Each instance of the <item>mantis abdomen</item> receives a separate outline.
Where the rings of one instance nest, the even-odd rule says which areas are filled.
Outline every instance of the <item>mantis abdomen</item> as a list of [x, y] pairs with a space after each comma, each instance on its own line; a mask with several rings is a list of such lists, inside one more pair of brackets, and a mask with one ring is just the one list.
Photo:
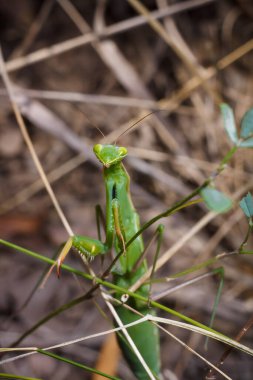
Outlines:
[[[113, 211], [112, 203], [117, 202], [120, 231], [120, 235], [116, 234], [114, 243], [116, 254], [122, 250], [122, 244], [121, 239], [127, 242], [137, 233], [140, 228], [139, 217], [133, 205], [129, 191], [130, 183], [129, 175], [121, 162], [116, 165], [104, 168], [104, 177], [106, 189], [106, 205], [107, 229], [112, 223], [115, 235], [115, 215]], [[154, 375], [159, 376], [160, 370], [160, 352], [159, 335], [157, 327], [149, 322], [145, 322], [129, 328], [128, 332], [142, 356]], [[113, 275], [114, 283], [123, 288], [129, 289], [147, 270], [147, 264], [145, 259], [134, 271], [133, 269], [144, 249], [142, 237], [140, 234], [126, 249], [126, 252], [119, 258], [119, 263], [113, 270]], [[118, 334], [118, 342], [127, 361], [133, 372], [139, 380], [143, 380], [150, 379], [133, 350], [122, 334]], [[140, 318], [139, 316], [122, 306], [117, 306], [116, 310], [123, 324], [128, 324]], [[129, 306], [137, 310], [144, 315], [152, 311], [143, 303], [129, 300]], [[149, 285], [143, 285], [138, 291], [143, 296], [149, 298]], [[111, 231], [106, 230], [108, 237]], [[122, 296], [118, 294], [118, 299]]]

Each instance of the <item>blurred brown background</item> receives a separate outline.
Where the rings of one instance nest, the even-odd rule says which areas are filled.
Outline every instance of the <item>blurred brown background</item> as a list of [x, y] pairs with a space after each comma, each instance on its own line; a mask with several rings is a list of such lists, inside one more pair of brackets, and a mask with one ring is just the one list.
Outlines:
[[[152, 17], [161, 16], [155, 23], [141, 16], [131, 3], [123, 0], [94, 1], [68, 0], [23, 1], [13, 0], [0, 2], [0, 28], [1, 44], [8, 72], [17, 95], [16, 100], [24, 117], [37, 152], [63, 209], [75, 233], [97, 237], [94, 206], [99, 203], [104, 207], [105, 201], [101, 170], [92, 153], [92, 145], [102, 140], [97, 125], [112, 143], [125, 129], [152, 110], [162, 110], [145, 119], [136, 129], [118, 139], [118, 143], [130, 149], [125, 165], [131, 177], [131, 189], [133, 200], [143, 223], [192, 191], [212, 173], [231, 146], [223, 128], [218, 106], [223, 100], [232, 106], [238, 121], [252, 104], [253, 72], [253, 5], [250, 0], [190, 1], [142, 1]], [[39, 178], [29, 153], [23, 141], [2, 82], [0, 90], [0, 232], [1, 238], [51, 257], [67, 235]], [[252, 149], [239, 151], [226, 170], [216, 181], [217, 187], [237, 199], [233, 211], [206, 221], [207, 209], [202, 205], [191, 207], [163, 221], [166, 229], [161, 255], [185, 236], [196, 223], [204, 224], [158, 273], [158, 277], [171, 275], [223, 252], [237, 250], [247, 230], [247, 221], [238, 206], [238, 199], [252, 189]], [[1, 346], [10, 345], [25, 331], [50, 311], [80, 295], [89, 288], [90, 283], [77, 282], [71, 275], [63, 273], [59, 282], [53, 274], [43, 290], [38, 290], [27, 307], [18, 312], [45, 269], [44, 264], [1, 246], [0, 263], [0, 290]], [[253, 312], [253, 257], [236, 256], [219, 263], [225, 270], [225, 284], [214, 326], [218, 330], [234, 338]], [[90, 300], [63, 313], [40, 328], [24, 341], [22, 345], [43, 347], [110, 328], [110, 322], [104, 319]], [[218, 283], [218, 277], [210, 277], [169, 295], [160, 302], [208, 325]], [[207, 369], [204, 363], [162, 333], [162, 366], [165, 379], [204, 379]], [[3, 371], [46, 379], [91, 379], [89, 374], [51, 359], [36, 355], [5, 365]], [[89, 366], [94, 366], [104, 340], [103, 337], [71, 346], [59, 352]], [[232, 379], [248, 380], [252, 378], [253, 364], [250, 356], [234, 350], [223, 366]], [[173, 328], [169, 330], [215, 364], [226, 346], [210, 340], [208, 352], [204, 350], [204, 338]], [[123, 359], [118, 364], [118, 375], [123, 379], [133, 379]], [[72, 254], [66, 259], [70, 265], [81, 267], [80, 260]], [[248, 346], [252, 341], [252, 330], [241, 341]], [[102, 264], [98, 258], [92, 265], [98, 274]], [[146, 242], [150, 237], [155, 227], [143, 234]], [[97, 292], [96, 301], [109, 314]], [[176, 285], [190, 279], [194, 275], [176, 280]], [[152, 289], [158, 291], [167, 287], [159, 284]], [[152, 263], [152, 251], [148, 260]]]

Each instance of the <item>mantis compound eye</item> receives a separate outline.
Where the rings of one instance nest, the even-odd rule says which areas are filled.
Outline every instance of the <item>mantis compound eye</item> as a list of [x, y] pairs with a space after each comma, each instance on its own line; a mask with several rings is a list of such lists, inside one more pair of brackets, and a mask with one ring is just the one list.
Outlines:
[[103, 148], [102, 144], [96, 144], [93, 148], [94, 153], [96, 154], [100, 152], [101, 152], [102, 148]]
[[125, 156], [127, 153], [127, 149], [124, 147], [119, 147], [118, 152], [120, 156]]

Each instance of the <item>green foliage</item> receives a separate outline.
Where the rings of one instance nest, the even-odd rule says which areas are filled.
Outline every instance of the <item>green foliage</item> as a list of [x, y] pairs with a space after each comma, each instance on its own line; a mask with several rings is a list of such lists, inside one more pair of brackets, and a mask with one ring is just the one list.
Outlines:
[[228, 196], [214, 188], [210, 187], [208, 187], [201, 190], [201, 195], [207, 207], [211, 210], [220, 213], [226, 212], [231, 209], [232, 205], [233, 207], [233, 202], [232, 201]]
[[234, 114], [232, 108], [227, 104], [224, 103], [220, 105], [221, 111], [223, 117], [224, 127], [229, 137], [234, 144], [237, 144], [239, 139], [238, 138], [236, 127], [235, 119], [234, 118]]
[[240, 137], [244, 140], [240, 142], [240, 147], [246, 147], [252, 148], [253, 146], [253, 108], [252, 108], [248, 110], [243, 117], [242, 122], [241, 120]]
[[241, 126], [240, 137], [245, 138], [243, 139], [248, 139], [249, 137], [253, 137], [253, 108], [252, 108], [248, 110], [243, 117], [243, 118], [241, 122]]
[[251, 138], [250, 138], [246, 140], [240, 142], [239, 146], [245, 148], [253, 148], [253, 137]]
[[221, 109], [221, 113], [223, 117], [224, 127], [230, 139], [233, 143], [235, 145], [246, 148], [253, 148], [253, 108], [250, 108], [244, 115], [241, 122], [240, 127], [240, 136], [238, 137], [234, 115], [232, 108], [227, 104], [223, 103], [220, 107]]
[[252, 218], [253, 214], [253, 199], [251, 194], [249, 193], [244, 197], [243, 197], [239, 203], [241, 208], [246, 216], [249, 218]]

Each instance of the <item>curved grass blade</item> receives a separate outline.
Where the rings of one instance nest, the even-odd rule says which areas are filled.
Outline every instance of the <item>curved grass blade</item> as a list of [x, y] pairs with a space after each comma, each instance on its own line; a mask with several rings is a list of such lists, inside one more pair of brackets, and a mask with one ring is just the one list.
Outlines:
[[37, 378], [22, 376], [14, 374], [4, 373], [0, 373], [0, 378], [7, 379], [13, 379], [17, 380], [15, 379], [22, 380], [41, 380], [43, 379]]
[[80, 368], [88, 372], [97, 374], [103, 376], [108, 379], [115, 380], [121, 380], [120, 378], [108, 375], [105, 373], [97, 370], [93, 368], [89, 367], [77, 362], [67, 358], [63, 357], [59, 355], [54, 354], [45, 350], [39, 349], [38, 348], [37, 352], [44, 355], [51, 357], [55, 359], [66, 363], [76, 367], [79, 368]]

